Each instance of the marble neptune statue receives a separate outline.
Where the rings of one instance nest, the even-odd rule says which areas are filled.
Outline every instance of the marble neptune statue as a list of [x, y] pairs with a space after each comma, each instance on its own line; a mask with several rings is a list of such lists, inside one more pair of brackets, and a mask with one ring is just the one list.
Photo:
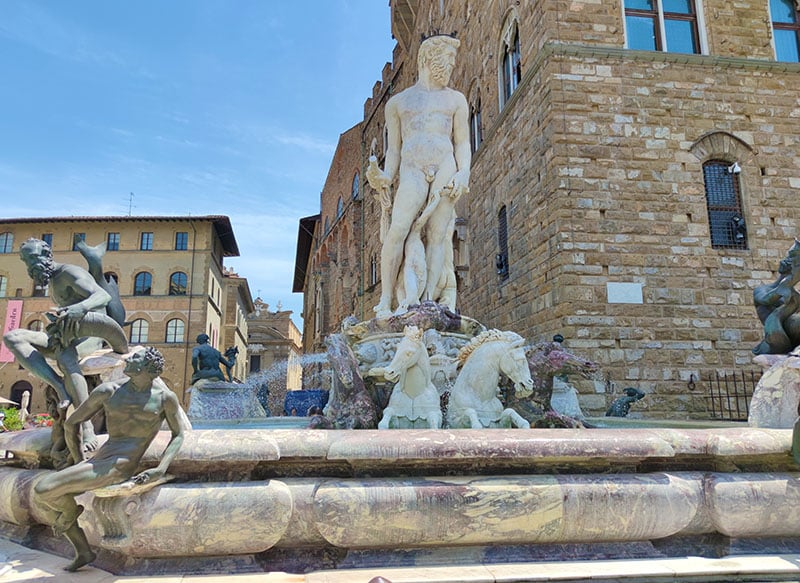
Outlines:
[[[455, 203], [459, 197], [469, 192], [471, 152], [469, 141], [468, 106], [463, 94], [448, 87], [460, 41], [450, 36], [437, 34], [423, 41], [418, 52], [418, 80], [414, 85], [393, 96], [386, 104], [385, 116], [388, 141], [384, 169], [380, 170], [373, 156], [366, 174], [368, 182], [378, 193], [385, 211], [391, 218], [390, 223], [382, 226], [381, 273], [381, 297], [375, 311], [378, 318], [391, 316], [394, 302], [402, 309], [419, 303], [420, 299], [433, 300], [455, 310], [456, 288], [452, 241], [455, 224]], [[397, 175], [398, 181], [393, 201], [389, 194], [389, 187]], [[421, 257], [418, 238], [424, 238], [424, 257]], [[423, 218], [418, 216], [423, 209], [429, 209]]]

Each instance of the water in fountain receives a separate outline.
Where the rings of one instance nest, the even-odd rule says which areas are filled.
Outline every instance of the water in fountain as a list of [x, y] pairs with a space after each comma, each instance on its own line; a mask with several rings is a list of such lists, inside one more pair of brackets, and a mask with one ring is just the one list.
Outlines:
[[330, 373], [327, 363], [327, 356], [323, 353], [306, 355], [291, 361], [285, 359], [274, 362], [267, 369], [249, 375], [243, 383], [203, 382], [192, 387], [192, 397], [188, 414], [196, 428], [209, 428], [226, 426], [273, 428], [306, 427], [309, 421], [305, 416], [307, 408], [294, 417], [286, 416], [284, 402], [287, 392], [301, 390], [288, 388], [289, 384], [299, 385], [302, 377], [304, 389], [328, 390], [330, 385]]

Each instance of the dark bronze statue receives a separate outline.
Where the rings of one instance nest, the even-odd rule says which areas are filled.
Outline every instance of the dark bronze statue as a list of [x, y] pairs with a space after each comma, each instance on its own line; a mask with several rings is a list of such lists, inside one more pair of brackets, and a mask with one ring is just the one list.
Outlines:
[[629, 414], [631, 405], [646, 396], [644, 392], [636, 388], [628, 387], [623, 390], [625, 396], [615, 399], [606, 412], [606, 416], [611, 417], [625, 417]]
[[193, 373], [191, 381], [193, 384], [202, 379], [212, 379], [226, 381], [224, 374], [220, 368], [220, 364], [226, 367], [228, 374], [228, 380], [231, 381], [230, 371], [234, 367], [238, 350], [228, 349], [225, 354], [231, 357], [227, 358], [216, 349], [208, 344], [209, 340], [209, 336], [203, 333], [197, 336], [196, 340], [198, 344], [192, 351], [192, 359]]
[[[74, 571], [94, 560], [96, 556], [89, 546], [85, 533], [78, 524], [78, 519], [84, 508], [77, 504], [74, 497], [90, 490], [131, 481], [136, 484], [148, 484], [162, 479], [182, 444], [185, 430], [190, 427], [181, 411], [177, 396], [159, 378], [164, 366], [163, 356], [153, 347], [136, 351], [127, 358], [124, 371], [128, 378], [100, 384], [90, 395], [64, 422], [67, 445], [77, 464], [47, 475], [34, 486], [34, 501], [49, 517], [55, 533], [65, 535], [75, 549], [75, 559], [64, 569]], [[109, 439], [96, 451], [91, 459], [85, 460], [79, 437], [79, 427], [102, 409], [105, 414]], [[172, 437], [156, 467], [137, 474], [139, 462], [165, 420], [171, 431]]]
[[787, 354], [800, 344], [800, 295], [794, 287], [800, 280], [800, 242], [796, 238], [785, 258], [779, 263], [777, 279], [772, 283], [756, 287], [753, 293], [754, 302], [758, 316], [764, 326], [764, 340], [751, 351], [755, 354]]
[[[88, 398], [88, 385], [80, 370], [79, 358], [100, 347], [100, 339], [106, 341], [116, 353], [123, 354], [128, 351], [127, 339], [121, 325], [124, 320], [124, 314], [115, 285], [105, 280], [100, 262], [105, 247], [90, 248], [80, 241], [78, 248], [87, 260], [92, 273], [74, 265], [55, 263], [49, 244], [37, 239], [29, 239], [20, 246], [20, 257], [27, 266], [29, 275], [39, 288], [48, 288], [51, 297], [58, 307], [55, 314], [47, 314], [50, 322], [45, 331], [15, 329], [5, 335], [4, 342], [21, 366], [46, 383], [56, 392], [58, 401], [55, 411], [62, 421], [70, 404], [77, 407]], [[54, 429], [52, 440], [52, 455], [57, 466], [67, 465], [69, 461], [60, 435]], [[87, 419], [82, 432], [83, 448], [90, 451], [96, 448], [97, 442], [92, 424]], [[48, 364], [46, 358], [54, 360], [61, 374]], [[53, 428], [62, 427], [60, 423]]]

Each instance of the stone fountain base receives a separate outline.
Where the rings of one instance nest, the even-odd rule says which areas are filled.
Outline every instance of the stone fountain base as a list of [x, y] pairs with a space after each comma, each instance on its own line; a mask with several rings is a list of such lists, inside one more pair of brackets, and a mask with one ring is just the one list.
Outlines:
[[[392, 431], [261, 430], [192, 430], [170, 470], [178, 479], [140, 495], [101, 499], [88, 492], [78, 499], [88, 508], [80, 519], [92, 545], [101, 550], [96, 565], [119, 574], [185, 573], [277, 570], [295, 572], [344, 567], [508, 562], [581, 558], [619, 558], [691, 555], [722, 556], [734, 553], [800, 551], [800, 478], [790, 454], [792, 431], [739, 427], [731, 429], [461, 430], [420, 430]], [[15, 542], [70, 554], [65, 542], [53, 538], [30, 501], [32, 488], [46, 470], [0, 467], [0, 531]], [[47, 429], [0, 434], [0, 448], [12, 452], [19, 466], [37, 467], [49, 444]], [[170, 437], [162, 432], [144, 460], [152, 465]]]

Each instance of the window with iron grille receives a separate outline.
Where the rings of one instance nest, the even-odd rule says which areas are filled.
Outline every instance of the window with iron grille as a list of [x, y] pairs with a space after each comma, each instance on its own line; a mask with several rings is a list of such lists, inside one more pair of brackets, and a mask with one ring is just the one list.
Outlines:
[[770, 0], [770, 11], [772, 20], [773, 34], [776, 56], [776, 60], [787, 62], [800, 62], [800, 7], [792, 0]]
[[627, 47], [631, 49], [697, 54], [701, 53], [696, 0], [625, 0], [625, 18]]
[[506, 206], [502, 206], [499, 211], [498, 216], [498, 247], [499, 251], [496, 257], [496, 267], [497, 273], [501, 280], [506, 280], [509, 276], [508, 238], [508, 232], [507, 213]]
[[714, 248], [747, 249], [747, 236], [746, 225], [742, 211], [739, 183], [739, 166], [722, 160], [711, 160], [703, 164], [704, 181], [712, 246]]

